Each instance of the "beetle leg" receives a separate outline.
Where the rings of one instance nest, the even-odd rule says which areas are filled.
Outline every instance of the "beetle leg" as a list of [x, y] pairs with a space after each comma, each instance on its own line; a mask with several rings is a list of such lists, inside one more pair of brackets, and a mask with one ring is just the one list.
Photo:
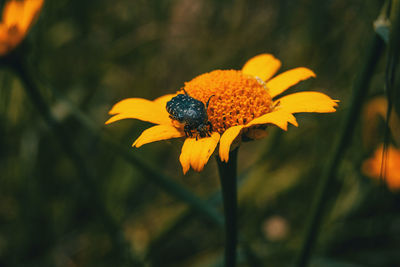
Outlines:
[[186, 137], [190, 136], [189, 135], [187, 125], [185, 125], [184, 128], [184, 132]]
[[186, 137], [193, 137], [193, 135], [189, 125], [187, 124], [185, 124], [184, 129], [184, 130]]
[[212, 97], [216, 95], [211, 95], [206, 103], [206, 111], [208, 109], [209, 103]]
[[209, 132], [212, 132], [213, 130], [213, 129], [212, 125], [210, 121], [207, 121], [207, 126], [209, 126]]
[[198, 134], [199, 134], [201, 138], [208, 137], [210, 137], [211, 136], [209, 130], [207, 129], [208, 123], [204, 124], [202, 124], [197, 127]]

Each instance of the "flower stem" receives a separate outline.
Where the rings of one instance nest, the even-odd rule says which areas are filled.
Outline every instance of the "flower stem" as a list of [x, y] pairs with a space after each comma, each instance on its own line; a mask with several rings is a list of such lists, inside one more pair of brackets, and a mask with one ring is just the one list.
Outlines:
[[225, 267], [234, 267], [236, 264], [236, 258], [237, 234], [237, 160], [238, 148], [230, 152], [229, 159], [227, 163], [221, 161], [219, 157], [217, 157], [217, 161], [218, 165], [223, 199], [224, 212], [225, 220]]
[[304, 267], [308, 265], [313, 247], [318, 235], [324, 212], [324, 208], [329, 198], [330, 194], [329, 190], [334, 179], [337, 171], [346, 149], [351, 142], [357, 120], [359, 116], [361, 108], [368, 91], [369, 84], [374, 72], [376, 66], [381, 56], [384, 45], [383, 40], [376, 33], [373, 38], [359, 77], [354, 86], [350, 105], [345, 116], [345, 120], [341, 130], [333, 152], [330, 157], [322, 175], [311, 210], [308, 223], [307, 223], [305, 236], [299, 252], [295, 266], [300, 267]]

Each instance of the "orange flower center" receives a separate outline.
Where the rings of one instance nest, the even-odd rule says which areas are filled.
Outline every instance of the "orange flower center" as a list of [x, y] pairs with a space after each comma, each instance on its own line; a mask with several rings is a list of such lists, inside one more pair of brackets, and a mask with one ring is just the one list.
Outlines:
[[240, 125], [244, 125], [254, 119], [271, 111], [273, 107], [271, 97], [266, 90], [265, 85], [254, 77], [244, 74], [240, 71], [234, 70], [217, 70], [203, 74], [186, 83], [184, 88], [189, 95], [194, 98], [206, 103], [210, 96], [214, 95], [211, 99], [207, 111], [209, 120], [213, 126], [213, 130], [222, 133], [232, 126]]

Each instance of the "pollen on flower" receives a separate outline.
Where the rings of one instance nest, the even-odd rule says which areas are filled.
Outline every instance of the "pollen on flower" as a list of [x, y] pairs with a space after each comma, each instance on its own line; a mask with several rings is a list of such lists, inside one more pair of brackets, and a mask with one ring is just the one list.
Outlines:
[[206, 103], [210, 96], [215, 95], [211, 99], [208, 108], [208, 118], [212, 125], [214, 131], [221, 133], [225, 132], [230, 127], [238, 125], [243, 125], [260, 116], [272, 111], [273, 107], [271, 98], [263, 84], [254, 77], [244, 74], [240, 71], [234, 70], [217, 70], [203, 74], [186, 83], [184, 88], [189, 95], [194, 98]]

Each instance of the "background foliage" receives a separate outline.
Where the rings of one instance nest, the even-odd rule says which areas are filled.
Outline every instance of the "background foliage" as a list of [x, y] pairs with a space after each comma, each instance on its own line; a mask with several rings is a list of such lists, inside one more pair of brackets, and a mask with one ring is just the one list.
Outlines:
[[[381, 1], [345, 0], [327, 1], [303, 0], [287, 1], [205, 0], [69, 1], [46, 1], [39, 19], [20, 49], [28, 56], [29, 72], [63, 129], [64, 137], [45, 122], [27, 93], [19, 74], [2, 67], [0, 76], [0, 266], [122, 266], [126, 265], [177, 266], [214, 266], [222, 262], [223, 232], [218, 215], [212, 217], [191, 208], [174, 189], [168, 189], [168, 182], [177, 183], [220, 210], [219, 187], [215, 161], [212, 157], [202, 174], [190, 172], [184, 177], [178, 160], [181, 141], [159, 142], [134, 150], [129, 147], [146, 125], [142, 121], [127, 120], [104, 126], [111, 105], [124, 98], [139, 97], [150, 99], [179, 90], [185, 82], [202, 73], [217, 69], [240, 69], [246, 60], [260, 53], [272, 53], [283, 62], [282, 71], [303, 65], [317, 72], [317, 79], [304, 82], [290, 90], [319, 90], [341, 101], [337, 113], [297, 115], [300, 128], [291, 127], [287, 133], [271, 127], [270, 135], [262, 140], [244, 144], [239, 150], [239, 229], [246, 245], [240, 248], [239, 261], [243, 266], [287, 266], [293, 262], [300, 248], [312, 201], [323, 169], [331, 153], [346, 111], [349, 107], [353, 83], [363, 66], [369, 41], [374, 34], [372, 24], [379, 14]], [[384, 124], [364, 130], [372, 118], [353, 120], [356, 129], [342, 158], [335, 180], [330, 186], [324, 219], [312, 260], [313, 266], [397, 266], [400, 261], [399, 195], [386, 190], [385, 186], [368, 179], [361, 172], [361, 164], [382, 140]], [[383, 94], [385, 71], [384, 55], [371, 79], [369, 99]], [[174, 178], [163, 184], [157, 178], [161, 174]], [[67, 137], [71, 143], [59, 141]]]

